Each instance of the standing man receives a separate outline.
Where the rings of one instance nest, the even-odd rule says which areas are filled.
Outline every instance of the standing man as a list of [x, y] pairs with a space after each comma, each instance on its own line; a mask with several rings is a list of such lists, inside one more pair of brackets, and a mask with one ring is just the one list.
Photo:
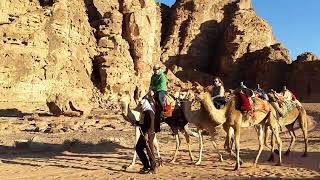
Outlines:
[[[143, 121], [139, 123], [140, 128], [141, 132], [140, 136], [136, 145], [136, 150], [137, 154], [143, 165], [143, 167], [140, 171], [140, 173], [145, 174], [152, 173], [156, 173], [156, 162], [154, 154], [154, 148], [153, 141], [155, 137], [155, 115], [152, 106], [147, 98], [143, 98], [140, 103], [140, 107], [143, 114]], [[145, 154], [144, 149], [146, 149], [147, 155]]]
[[157, 107], [155, 115], [156, 125], [155, 133], [156, 132], [160, 132], [160, 126], [161, 118], [163, 117], [162, 113], [164, 109], [164, 99], [167, 93], [167, 81], [166, 77], [164, 73], [161, 69], [159, 65], [157, 65], [157, 64], [153, 66], [153, 74], [151, 78], [150, 88], [154, 93], [154, 98], [157, 104]]

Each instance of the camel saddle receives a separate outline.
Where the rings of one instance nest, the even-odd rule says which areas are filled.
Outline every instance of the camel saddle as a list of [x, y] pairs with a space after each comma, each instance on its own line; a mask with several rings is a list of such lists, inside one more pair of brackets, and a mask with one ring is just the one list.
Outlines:
[[[253, 122], [256, 118], [256, 113], [260, 111], [261, 112], [268, 112], [270, 110], [268, 102], [257, 97], [252, 97], [247, 99], [249, 99], [250, 107], [251, 108], [246, 111], [242, 111], [246, 114], [247, 117], [248, 115]], [[258, 99], [259, 99], [261, 103], [258, 103]]]
[[167, 94], [164, 98], [164, 108], [163, 115], [166, 117], [172, 117], [172, 113], [176, 105], [176, 101], [175, 100], [172, 96], [168, 94], [168, 96]]

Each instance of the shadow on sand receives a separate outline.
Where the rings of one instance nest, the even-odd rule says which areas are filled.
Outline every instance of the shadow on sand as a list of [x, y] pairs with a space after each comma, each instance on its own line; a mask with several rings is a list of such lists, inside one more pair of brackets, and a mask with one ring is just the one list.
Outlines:
[[[40, 166], [44, 163], [45, 166], [49, 166], [64, 167], [80, 169], [88, 170], [92, 170], [96, 169], [107, 168], [101, 163], [95, 163], [93, 169], [91, 163], [90, 166], [86, 167], [86, 162], [82, 159], [95, 159], [95, 161], [102, 161], [110, 157], [114, 158], [111, 154], [116, 154], [122, 160], [130, 160], [131, 158], [125, 153], [120, 150], [129, 149], [116, 143], [111, 142], [107, 140], [102, 140], [97, 144], [85, 143], [78, 140], [71, 141], [66, 141], [62, 144], [54, 144], [31, 142], [27, 142], [23, 144], [16, 145], [16, 147], [0, 145], [0, 158], [2, 163], [23, 165], [34, 166]], [[117, 162], [108, 161], [108, 163], [112, 163], [116, 164]], [[28, 160], [26, 161], [20, 161], [22, 160]]]

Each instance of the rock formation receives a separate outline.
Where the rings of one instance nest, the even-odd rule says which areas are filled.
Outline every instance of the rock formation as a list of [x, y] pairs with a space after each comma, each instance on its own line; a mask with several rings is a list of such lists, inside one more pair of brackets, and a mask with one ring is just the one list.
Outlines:
[[96, 57], [95, 62], [100, 75], [101, 88], [103, 92], [120, 93], [127, 91], [132, 95], [137, 85], [145, 92], [148, 87], [151, 75], [151, 66], [159, 61], [160, 57], [160, 46], [161, 24], [160, 9], [153, 0], [136, 0], [132, 1], [126, 0], [122, 1], [118, 0], [109, 2], [107, 4], [103, 1], [95, 0], [94, 3], [99, 13], [103, 14], [98, 27], [96, 33], [100, 55]]
[[[176, 2], [172, 8], [169, 30], [169, 34], [164, 41], [162, 59], [167, 66], [177, 65], [182, 67], [185, 71], [194, 70], [211, 74], [222, 75], [229, 86], [231, 83], [233, 67], [240, 58], [247, 53], [262, 49], [276, 43], [271, 27], [261, 18], [256, 15], [252, 7], [250, 0], [239, 0], [235, 1], [219, 0], [202, 1], [192, 0], [182, 0]], [[177, 77], [183, 78], [181, 75]]]
[[[271, 26], [264, 20], [255, 14], [250, 0], [177, 0], [173, 7], [158, 4], [153, 0], [58, 0], [13, 0], [0, 2], [0, 108], [15, 108], [19, 110], [26, 109], [26, 104], [39, 104], [42, 109], [48, 109], [56, 115], [64, 114], [83, 115], [89, 114], [92, 108], [93, 102], [102, 104], [113, 101], [112, 108], [117, 100], [118, 96], [124, 93], [129, 93], [132, 97], [137, 86], [143, 94], [147, 91], [151, 74], [151, 65], [158, 64], [166, 67], [169, 84], [169, 89], [182, 90], [204, 90], [203, 86], [212, 85], [212, 76], [217, 75], [222, 77], [228, 89], [236, 87], [240, 81], [245, 81], [247, 85], [254, 87], [258, 82], [265, 88], [279, 89], [285, 84], [302, 99], [308, 101], [320, 99], [317, 76], [319, 64], [318, 58], [310, 53], [305, 53], [299, 56], [293, 64], [288, 54], [288, 50], [278, 43], [273, 35]], [[27, 106], [31, 112], [37, 108]]]
[[291, 69], [290, 74], [288, 77], [288, 85], [296, 95], [298, 98], [304, 102], [316, 102], [320, 100], [320, 79], [319, 75], [320, 71], [320, 61], [318, 60], [314, 60], [314, 56], [310, 56], [313, 58], [308, 58], [310, 54], [311, 53], [305, 53], [297, 57], [299, 60], [294, 61], [291, 66]]
[[84, 2], [75, 0], [64, 0], [58, 1], [52, 6], [47, 6], [51, 4], [43, 4], [35, 0], [15, 0], [11, 1], [1, 1], [1, 16], [0, 35], [1, 39], [0, 44], [0, 99], [10, 105], [16, 107], [24, 103], [39, 103], [45, 105], [47, 97], [53, 94], [62, 93], [71, 97], [75, 100], [83, 101], [88, 104], [92, 94], [92, 89], [93, 85], [91, 81], [92, 65], [91, 61], [95, 54], [95, 42], [90, 25], [89, 25]]
[[276, 43], [274, 36], [273, 37], [271, 26], [264, 20], [256, 15], [251, 5], [251, 1], [248, 0], [244, 1], [245, 0], [237, 2], [234, 6], [236, 10], [231, 16], [231, 21], [228, 25], [223, 35], [223, 38], [221, 56], [219, 59], [220, 63], [220, 72], [227, 73], [232, 68], [232, 64], [234, 63], [247, 53], [253, 52], [270, 46]]
[[195, 69], [207, 72], [213, 72], [213, 62], [216, 61], [217, 51], [217, 45], [226, 26], [225, 19], [225, 13], [224, 9], [228, 7], [229, 1], [227, 0], [181, 0], [176, 2], [172, 8], [170, 19], [170, 23], [168, 32], [168, 36], [164, 38], [164, 44], [162, 48], [163, 51], [162, 56], [162, 61], [166, 63], [166, 65], [170, 66], [175, 64], [184, 68], [185, 69]]
[[[128, 42], [122, 37], [123, 31], [123, 14], [119, 12], [120, 10], [120, 5], [118, 1], [112, 1], [106, 4], [99, 1], [94, 1], [95, 4], [91, 4], [97, 7], [96, 13], [102, 14], [102, 18], [96, 20], [90, 23], [98, 22], [96, 29], [96, 35], [98, 43], [97, 46], [99, 51], [99, 55], [95, 59], [93, 63], [95, 68], [96, 78], [98, 86], [102, 92], [107, 93], [120, 93], [124, 91], [129, 91], [133, 92], [135, 79], [134, 70], [133, 60], [130, 54]], [[105, 6], [98, 6], [102, 4]]]
[[301, 54], [297, 57], [297, 61], [315, 61], [320, 59], [316, 56], [316, 55], [311, 52], [306, 52]]
[[275, 44], [253, 52], [247, 53], [242, 57], [234, 68], [233, 86], [234, 88], [239, 86], [240, 81], [244, 81], [246, 85], [254, 89], [258, 83], [264, 88], [268, 90], [272, 88], [275, 90], [279, 90], [286, 82], [286, 74], [289, 70], [289, 65], [292, 61], [289, 55], [289, 51], [280, 44]]

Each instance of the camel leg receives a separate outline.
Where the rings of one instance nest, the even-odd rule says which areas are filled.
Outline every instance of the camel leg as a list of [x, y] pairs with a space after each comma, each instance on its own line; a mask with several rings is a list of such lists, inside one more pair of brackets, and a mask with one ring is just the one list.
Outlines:
[[[271, 131], [272, 130], [278, 145], [279, 156], [279, 160], [277, 164], [279, 166], [281, 166], [282, 162], [282, 158], [281, 154], [282, 148], [282, 142], [280, 138], [279, 131], [277, 124], [275, 125], [274, 125], [271, 127]], [[275, 119], [274, 119], [275, 121], [277, 120]], [[274, 124], [275, 124], [276, 123], [271, 123]]]
[[140, 136], [140, 131], [138, 126], [135, 126], [135, 138], [134, 149], [134, 153], [133, 157], [132, 162], [127, 168], [128, 169], [132, 168], [135, 164], [137, 155], [135, 148], [136, 150], [136, 145]]
[[234, 154], [234, 152], [232, 150], [234, 142], [234, 132], [233, 128], [230, 127], [229, 129], [225, 130], [227, 132], [227, 136], [225, 142], [224, 148], [228, 151], [230, 155]]
[[266, 147], [269, 147], [268, 143], [269, 137], [269, 126], [264, 128], [265, 132], [265, 137], [264, 135], [265, 139], [264, 137], [264, 143]]
[[263, 149], [264, 144], [263, 140], [264, 140], [263, 134], [264, 135], [263, 129], [262, 125], [257, 125], [255, 128], [257, 132], [259, 141], [259, 148], [258, 153], [257, 155], [253, 166], [256, 167], [258, 162], [258, 160], [260, 156]]
[[179, 149], [181, 142], [180, 138], [179, 137], [179, 133], [177, 133], [175, 134], [176, 142], [176, 148], [174, 156], [172, 160], [171, 159], [171, 163], [174, 163], [176, 161], [176, 157], [178, 154]]
[[304, 157], [308, 156], [308, 120], [306, 116], [307, 116], [305, 110], [302, 110], [304, 111], [300, 113], [299, 121], [300, 125], [301, 128], [303, 133], [305, 144], [305, 150], [303, 156]]
[[[223, 158], [222, 155], [217, 147], [217, 145], [214, 139], [214, 134], [213, 130], [208, 131], [210, 132], [211, 140], [211, 142], [214, 148], [217, 152], [219, 156], [220, 160], [220, 162], [223, 162]], [[230, 138], [231, 137], [227, 138], [230, 139]]]
[[224, 149], [231, 154], [232, 147], [231, 143], [230, 130], [231, 128], [225, 124], [223, 124], [223, 128], [226, 133], [226, 136], [224, 145]]
[[[231, 157], [232, 157], [236, 158], [236, 154], [233, 150], [233, 144], [235, 143], [234, 140], [235, 142], [234, 135], [234, 129], [230, 127], [228, 130], [225, 129], [226, 133], [227, 132], [227, 136], [226, 138], [224, 147]], [[243, 162], [241, 158], [240, 157], [240, 166]]]
[[156, 149], [159, 161], [159, 165], [162, 166], [162, 159], [160, 155], [160, 151], [159, 144], [155, 133], [155, 136], [153, 140], [153, 142], [155, 149]]
[[186, 139], [188, 147], [189, 155], [190, 158], [192, 162], [194, 162], [194, 158], [191, 151], [190, 138], [189, 134], [185, 131], [187, 130], [182, 129], [184, 130], [181, 130], [181, 131], [184, 135]]
[[272, 131], [271, 136], [271, 148], [270, 155], [268, 161], [274, 162], [274, 155], [275, 147], [274, 149], [275, 141], [274, 133]]
[[293, 147], [296, 140], [296, 137], [293, 126], [295, 124], [293, 123], [291, 124], [286, 126], [291, 137], [291, 141], [288, 149], [285, 153], [284, 155], [287, 156], [289, 156], [290, 153], [292, 148]]
[[203, 146], [203, 142], [202, 131], [200, 130], [198, 130], [199, 138], [199, 150], [200, 148], [199, 153], [199, 159], [196, 163], [196, 165], [200, 165], [202, 156]]
[[240, 166], [240, 154], [239, 156], [240, 152], [240, 124], [236, 124], [234, 129], [235, 133], [235, 140], [236, 156], [236, 164], [234, 170], [239, 170]]

